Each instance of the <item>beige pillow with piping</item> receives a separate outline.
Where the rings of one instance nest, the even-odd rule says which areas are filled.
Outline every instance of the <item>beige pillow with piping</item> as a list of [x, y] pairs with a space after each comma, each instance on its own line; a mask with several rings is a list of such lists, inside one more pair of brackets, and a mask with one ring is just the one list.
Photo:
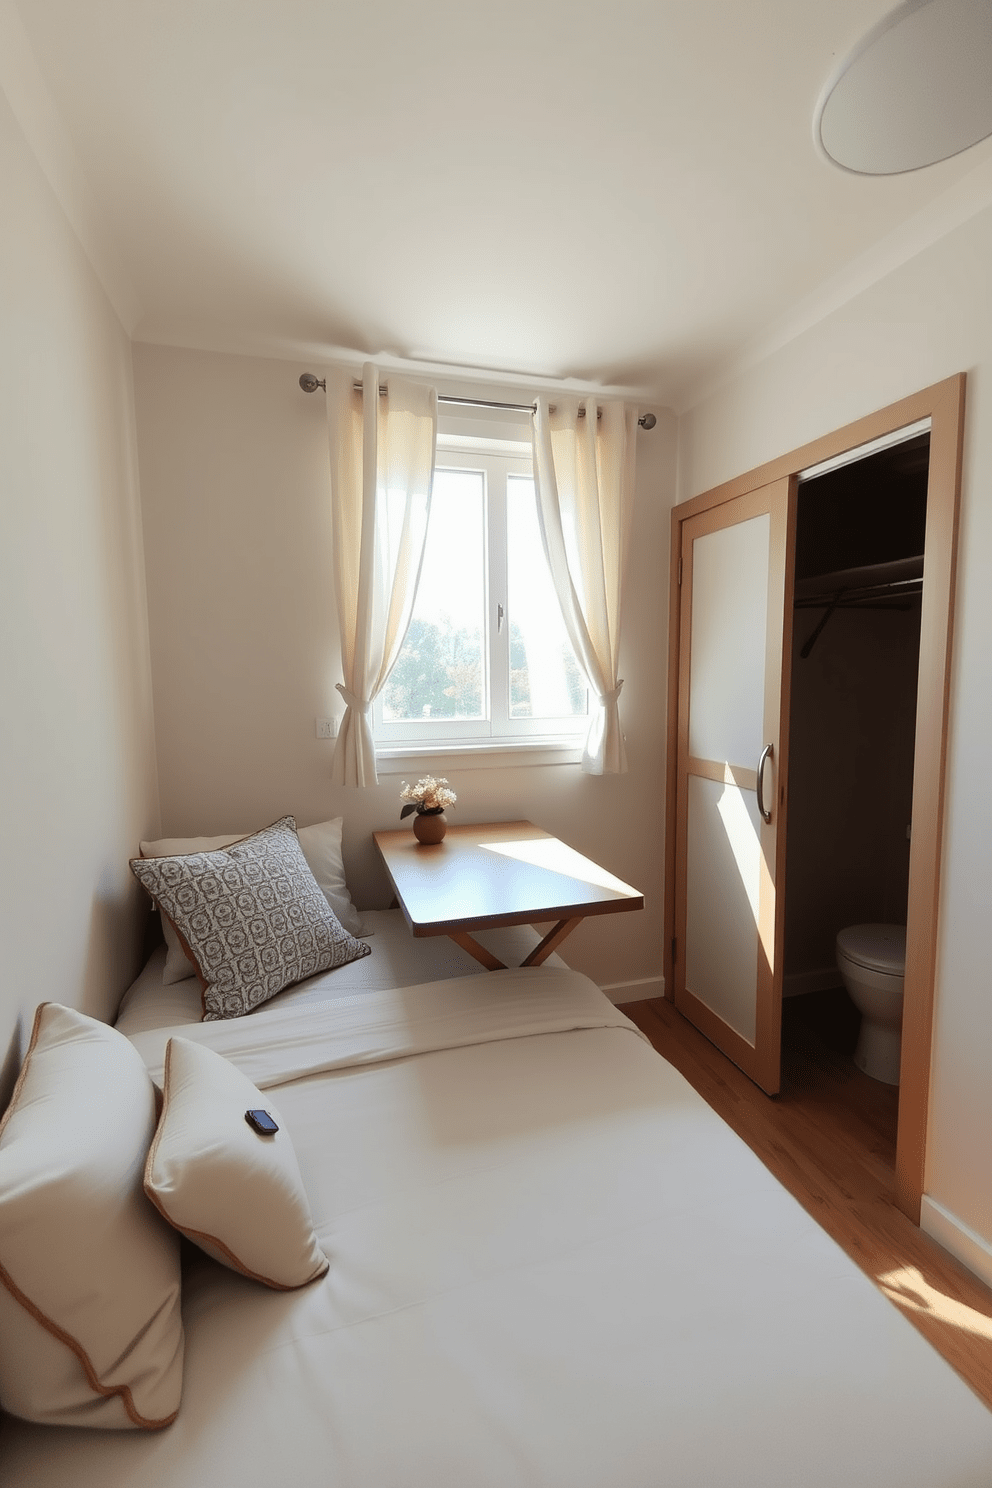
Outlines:
[[[341, 925], [354, 937], [365, 936], [369, 933], [352, 901], [344, 875], [342, 852], [343, 819], [341, 817], [297, 829], [299, 843], [311, 871]], [[244, 832], [211, 837], [175, 838], [140, 842], [140, 854], [146, 858], [211, 852], [244, 840], [252, 834]], [[185, 952], [169, 917], [163, 913], [161, 920], [167, 954], [162, 980], [167, 985], [196, 975], [196, 968]]]
[[[271, 1287], [286, 1290], [303, 1286], [325, 1274], [329, 1263], [318, 1244], [293, 1145], [276, 1108], [235, 1065], [211, 1049], [175, 1036], [166, 1047], [162, 1113], [145, 1165], [144, 1190], [167, 1221], [220, 1263]], [[260, 1135], [246, 1120], [247, 1110], [266, 1110], [280, 1128], [274, 1135]]]
[[0, 1126], [0, 1404], [11, 1413], [36, 1422], [105, 1428], [162, 1427], [175, 1418], [181, 1400], [183, 1354], [178, 1237], [161, 1219], [142, 1191], [143, 1162], [156, 1125], [156, 1094], [143, 1062], [128, 1040], [111, 1027], [74, 1010], [49, 1002], [38, 1007], [28, 1051], [9, 1107]]

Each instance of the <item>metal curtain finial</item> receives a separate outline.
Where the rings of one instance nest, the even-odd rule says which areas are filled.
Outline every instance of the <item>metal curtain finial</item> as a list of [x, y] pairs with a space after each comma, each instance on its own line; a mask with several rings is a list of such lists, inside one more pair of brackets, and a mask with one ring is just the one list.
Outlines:
[[[454, 405], [481, 407], [531, 413], [536, 413], [536, 404], [521, 404], [437, 394], [437, 402]], [[326, 390], [326, 380], [317, 378], [313, 373], [305, 372], [299, 377], [299, 384], [303, 391], [313, 393], [318, 387]], [[657, 418], [652, 412], [638, 417], [638, 424], [642, 429], [651, 430], [656, 426]], [[387, 390], [384, 385], [379, 387], [379, 394], [384, 396]], [[361, 381], [354, 384], [355, 391], [360, 391], [362, 386]], [[585, 412], [584, 408], [579, 410], [581, 417]]]

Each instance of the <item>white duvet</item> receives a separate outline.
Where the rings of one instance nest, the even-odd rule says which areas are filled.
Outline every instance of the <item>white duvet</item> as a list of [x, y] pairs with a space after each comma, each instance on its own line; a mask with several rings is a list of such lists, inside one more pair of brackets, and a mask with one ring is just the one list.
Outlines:
[[[400, 910], [369, 911], [362, 916], [371, 948], [369, 955], [290, 987], [254, 1012], [252, 1018], [266, 1018], [285, 1007], [310, 1002], [324, 1002], [456, 977], [489, 974], [469, 954], [446, 936], [413, 938]], [[202, 1020], [201, 984], [195, 976], [171, 985], [161, 982], [166, 952], [163, 945], [155, 952], [122, 1001], [116, 1026], [129, 1037], [141, 1031]], [[525, 925], [482, 931], [476, 938], [509, 967], [518, 967], [542, 937], [532, 927]], [[565, 969], [566, 963], [554, 952], [543, 965], [547, 968]]]
[[[176, 1424], [152, 1436], [59, 1431], [7, 1423], [2, 1450], [4, 1484], [107, 1488], [532, 1488], [988, 1488], [992, 1480], [992, 1415], [715, 1115], [584, 977], [541, 969], [467, 978], [370, 997], [364, 1006], [301, 1008], [305, 1034], [271, 1017], [182, 1029], [231, 1057], [259, 1084], [279, 1087], [278, 1106], [295, 1142], [320, 1241], [331, 1261], [326, 1278], [299, 1293], [275, 1294], [205, 1260], [194, 1261], [185, 1283], [187, 1348], [183, 1406]], [[146, 1033], [134, 1039], [156, 1069], [163, 1039]]]

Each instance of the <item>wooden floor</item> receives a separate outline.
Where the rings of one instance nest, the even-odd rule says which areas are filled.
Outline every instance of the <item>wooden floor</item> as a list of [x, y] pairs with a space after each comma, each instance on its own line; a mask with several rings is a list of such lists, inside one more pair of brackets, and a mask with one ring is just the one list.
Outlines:
[[786, 1000], [783, 1021], [783, 1076], [781, 1096], [773, 1100], [758, 1089], [664, 999], [631, 1003], [622, 1008], [660, 1051], [745, 1141], [796, 1198], [992, 1408], [992, 1293], [896, 1209], [892, 1200], [898, 1091], [860, 1073], [850, 1057], [859, 1018], [842, 991]]

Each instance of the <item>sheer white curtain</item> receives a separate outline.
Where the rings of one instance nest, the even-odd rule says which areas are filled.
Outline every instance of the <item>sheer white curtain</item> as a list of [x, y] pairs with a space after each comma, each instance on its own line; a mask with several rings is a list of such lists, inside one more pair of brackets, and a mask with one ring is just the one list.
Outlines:
[[582, 769], [591, 774], [621, 774], [628, 768], [617, 703], [623, 683], [618, 677], [622, 587], [633, 505], [637, 410], [618, 402], [556, 395], [553, 412], [546, 397], [538, 397], [534, 421], [534, 469], [542, 538], [569, 639], [596, 700], [583, 754]]
[[388, 396], [379, 398], [379, 370], [369, 362], [363, 366], [361, 391], [355, 391], [353, 372], [327, 373], [327, 389], [333, 525], [333, 562], [341, 641], [343, 683], [336, 684], [347, 705], [337, 739], [332, 772], [333, 783], [362, 786], [378, 783], [370, 716], [372, 704], [396, 662], [408, 629], [423, 558], [431, 498], [437, 422], [437, 391], [388, 374]]

